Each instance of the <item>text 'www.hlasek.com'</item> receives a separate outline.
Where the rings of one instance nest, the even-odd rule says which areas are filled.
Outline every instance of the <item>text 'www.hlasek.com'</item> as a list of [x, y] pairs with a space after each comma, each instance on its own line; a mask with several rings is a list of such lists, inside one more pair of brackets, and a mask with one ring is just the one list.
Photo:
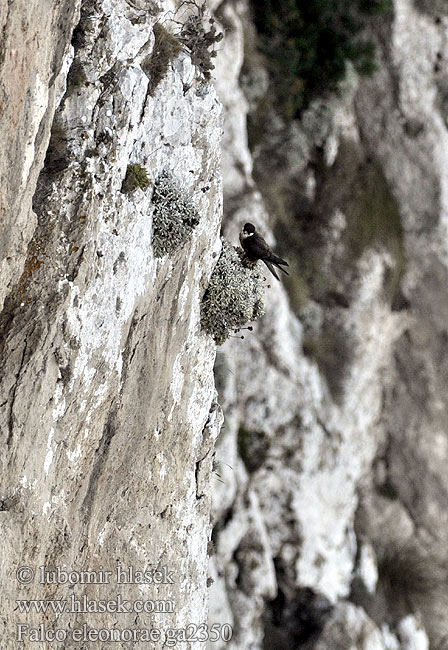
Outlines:
[[[21, 620], [16, 624], [15, 639], [21, 646], [31, 643], [132, 643], [151, 643], [166, 647], [173, 647], [191, 643], [229, 641], [234, 633], [230, 624], [214, 624], [209, 626], [200, 622], [187, 622], [179, 627], [170, 624], [177, 613], [176, 603], [182, 602], [178, 595], [185, 592], [184, 601], [188, 599], [188, 580], [177, 580], [175, 572], [165, 566], [147, 567], [143, 570], [118, 564], [113, 570], [91, 570], [71, 571], [64, 567], [49, 567], [45, 565], [37, 567], [21, 566], [16, 570], [15, 577], [21, 588], [30, 597], [29, 588], [38, 586], [41, 592], [34, 595], [51, 595], [51, 598], [35, 598], [17, 599], [15, 610]], [[135, 591], [136, 587], [141, 597], [135, 598], [125, 595], [125, 589]], [[95, 626], [95, 615], [98, 619], [101, 614], [101, 625]], [[112, 588], [116, 584], [124, 593], [118, 593]], [[104, 625], [105, 618], [110, 616], [110, 624]], [[108, 598], [101, 597], [108, 588]], [[126, 624], [120, 624], [127, 615]]]

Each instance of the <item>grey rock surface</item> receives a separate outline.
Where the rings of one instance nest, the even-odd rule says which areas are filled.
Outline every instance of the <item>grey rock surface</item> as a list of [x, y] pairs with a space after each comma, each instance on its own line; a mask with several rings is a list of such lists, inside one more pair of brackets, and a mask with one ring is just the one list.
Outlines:
[[0, 8], [0, 118], [2, 123], [0, 146], [3, 153], [0, 159], [0, 179], [2, 190], [0, 198], [0, 308], [6, 295], [23, 269], [28, 245], [36, 225], [36, 219], [31, 207], [38, 175], [42, 166], [49, 137], [49, 132], [64, 76], [63, 62], [70, 44], [71, 33], [79, 17], [80, 0], [49, 3], [44, 8], [40, 2], [23, 0], [18, 1], [4, 0]]
[[[42, 624], [47, 630], [60, 629], [69, 634], [58, 647], [80, 648], [79, 639], [70, 638], [73, 629], [138, 630], [148, 628], [162, 631], [156, 647], [164, 647], [167, 630], [205, 622], [207, 606], [207, 545], [210, 534], [210, 481], [213, 447], [223, 419], [215, 397], [213, 371], [215, 344], [200, 328], [200, 302], [220, 250], [219, 228], [222, 202], [220, 167], [221, 107], [213, 87], [201, 78], [186, 51], [177, 52], [155, 90], [150, 87], [151, 75], [141, 65], [154, 45], [153, 25], [176, 7], [166, 2], [161, 13], [153, 3], [108, 0], [83, 3], [80, 20], [70, 45], [78, 7], [71, 2], [67, 18], [63, 4], [35, 35], [45, 45], [41, 56], [25, 50], [30, 81], [43, 88], [35, 106], [21, 96], [7, 108], [20, 121], [34, 119], [15, 150], [6, 139], [17, 133], [10, 121], [2, 136], [2, 149], [17, 155], [7, 173], [4, 245], [15, 259], [1, 286], [6, 296], [1, 318], [1, 427], [3, 451], [1, 471], [2, 581], [5, 606], [2, 610], [2, 641], [10, 649], [18, 640], [17, 624], [28, 625], [22, 638], [37, 650], [49, 644], [29, 637]], [[169, 171], [183, 197], [194, 205], [200, 219], [187, 241], [171, 255], [155, 258], [152, 248], [153, 184], [164, 170]], [[15, 599], [117, 599], [128, 600], [131, 611], [72, 613], [19, 612]], [[108, 584], [41, 584], [37, 567], [43, 566], [69, 571], [112, 571]], [[141, 570], [165, 567], [170, 576], [161, 583], [117, 584], [116, 566]], [[9, 13], [2, 17], [4, 29], [19, 49], [18, 22], [29, 19], [21, 3], [9, 3]], [[121, 187], [130, 163], [145, 168], [150, 187], [123, 194]], [[17, 584], [16, 569], [25, 565], [37, 572], [31, 584]], [[113, 647], [149, 647], [144, 643], [119, 637]], [[62, 61], [63, 86], [54, 118], [55, 90]], [[14, 86], [13, 72], [3, 68], [6, 93]], [[148, 610], [136, 611], [134, 601], [149, 601]], [[23, 207], [17, 220], [11, 194]], [[198, 647], [204, 644], [188, 642], [183, 647]], [[34, 219], [28, 205], [33, 195]]]
[[[294, 279], [286, 291], [278, 282], [266, 290], [266, 315], [243, 341], [230, 341], [218, 351], [215, 377], [226, 420], [216, 448], [224, 484], [214, 482], [216, 581], [211, 594], [211, 620], [223, 621], [230, 613], [236, 631], [230, 648], [320, 648], [445, 648], [448, 639], [447, 598], [446, 490], [447, 434], [445, 352], [447, 264], [446, 207], [447, 122], [443, 88], [446, 81], [446, 18], [423, 4], [395, 0], [392, 14], [376, 23], [371, 34], [376, 44], [377, 69], [371, 78], [360, 79], [350, 70], [339, 95], [314, 101], [299, 119], [287, 128], [274, 113], [257, 129], [258, 139], [250, 152], [243, 112], [255, 120], [257, 103], [266, 91], [266, 73], [252, 46], [253, 32], [246, 2], [221, 4], [221, 18], [229, 32], [218, 62], [216, 85], [225, 110], [223, 170], [225, 230], [231, 240], [245, 221], [251, 221], [269, 237], [274, 229], [280, 253], [292, 264]], [[306, 216], [317, 237], [302, 242], [296, 232]], [[378, 229], [375, 236], [365, 234], [360, 223], [368, 209]], [[304, 289], [305, 263], [315, 262], [314, 284]], [[326, 597], [335, 609], [327, 616], [315, 605]], [[304, 625], [304, 589], [309, 589], [309, 626]], [[248, 535], [260, 540], [247, 563]], [[261, 580], [256, 574], [260, 566], [269, 566]], [[290, 204], [296, 222], [284, 216]], [[358, 191], [365, 203], [355, 203]]]
[[[443, 2], [393, 0], [393, 12], [371, 24], [378, 66], [371, 78], [359, 78], [350, 66], [338, 94], [316, 99], [290, 126], [269, 111], [255, 141], [247, 129], [269, 87], [269, 74], [254, 45], [254, 32], [246, 0], [214, 0], [207, 5], [226, 36], [219, 46], [213, 87], [193, 63], [208, 55], [178, 44], [174, 35], [195, 6], [143, 0], [86, 0], [43, 7], [17, 0], [2, 4], [0, 16], [0, 172], [3, 190], [0, 200], [0, 428], [2, 439], [0, 513], [2, 529], [2, 641], [12, 648], [22, 623], [26, 641], [38, 650], [49, 647], [44, 639], [30, 640], [30, 630], [59, 628], [69, 634], [57, 647], [80, 648], [70, 634], [76, 627], [162, 631], [153, 648], [167, 647], [166, 630], [205, 622], [233, 628], [233, 639], [212, 642], [168, 639], [181, 647], [238, 650], [445, 650], [448, 642], [447, 543], [447, 302], [448, 22]], [[227, 239], [237, 245], [239, 227], [250, 220], [291, 264], [287, 283], [265, 279], [265, 316], [219, 348], [201, 328], [201, 304], [221, 250], [220, 223]], [[15, 600], [115, 599], [118, 593], [127, 601], [148, 601], [150, 612], [22, 612]], [[70, 572], [112, 570], [108, 584], [40, 582], [40, 566]], [[172, 571], [173, 582], [117, 585], [116, 566]], [[121, 637], [113, 647], [147, 647], [149, 641]], [[18, 584], [18, 567], [34, 569], [34, 580]], [[141, 187], [129, 184], [130, 165], [140, 178]], [[169, 178], [169, 189], [153, 194]]]

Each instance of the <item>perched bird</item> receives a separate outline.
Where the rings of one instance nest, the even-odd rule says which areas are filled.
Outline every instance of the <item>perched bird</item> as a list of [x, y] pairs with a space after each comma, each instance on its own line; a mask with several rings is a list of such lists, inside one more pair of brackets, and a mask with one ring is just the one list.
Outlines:
[[287, 262], [274, 254], [272, 250], [261, 235], [257, 233], [254, 225], [250, 223], [246, 223], [239, 235], [241, 245], [247, 256], [250, 261], [255, 262], [258, 260], [262, 260], [277, 280], [280, 279], [275, 271], [274, 266], [281, 270], [287, 275], [290, 275], [281, 265], [289, 266]]

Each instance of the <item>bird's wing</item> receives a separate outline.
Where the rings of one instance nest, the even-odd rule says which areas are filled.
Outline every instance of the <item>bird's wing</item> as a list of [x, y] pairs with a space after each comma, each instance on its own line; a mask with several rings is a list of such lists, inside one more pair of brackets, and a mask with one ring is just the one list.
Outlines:
[[271, 262], [277, 265], [282, 265], [289, 266], [288, 262], [279, 257], [274, 254], [270, 254], [272, 255], [268, 258], [270, 262]]
[[261, 258], [265, 257], [270, 258], [273, 254], [272, 250], [261, 235], [257, 233], [255, 233], [252, 238], [252, 245], [256, 248], [257, 252]]
[[256, 232], [254, 244], [257, 246], [257, 250], [260, 254], [260, 258], [265, 259], [274, 264], [279, 265], [284, 265], [289, 266], [288, 262], [287, 262], [278, 256], [274, 254], [271, 248], [266, 242], [262, 236], [257, 233]]

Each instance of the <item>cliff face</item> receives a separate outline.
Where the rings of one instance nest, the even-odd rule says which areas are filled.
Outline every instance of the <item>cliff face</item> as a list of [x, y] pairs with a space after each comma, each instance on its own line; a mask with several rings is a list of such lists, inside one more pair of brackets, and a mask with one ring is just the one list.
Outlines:
[[[221, 19], [228, 32], [220, 57], [216, 85], [225, 108], [223, 169], [225, 229], [234, 240], [241, 224], [251, 220], [266, 233], [275, 232], [277, 249], [292, 264], [293, 278], [284, 287], [269, 277], [266, 315], [243, 340], [231, 340], [217, 354], [216, 377], [226, 421], [216, 447], [224, 484], [215, 483], [214, 496], [216, 557], [212, 558], [211, 619], [235, 623], [234, 648], [428, 648], [445, 648], [447, 635], [446, 482], [446, 316], [447, 256], [446, 217], [447, 110], [446, 9], [396, 0], [390, 13], [371, 22], [371, 36], [376, 46], [376, 72], [364, 79], [350, 71], [339, 93], [315, 99], [299, 118], [288, 124], [266, 106], [269, 88], [276, 88], [254, 46], [254, 32], [246, 3], [221, 4]], [[243, 114], [249, 115], [251, 151]]]
[[[29, 625], [23, 640], [42, 623], [47, 629], [100, 628], [178, 628], [205, 621], [207, 601], [206, 562], [210, 524], [208, 478], [211, 471], [213, 442], [222, 421], [215, 399], [213, 373], [215, 345], [200, 329], [200, 302], [220, 250], [221, 186], [219, 163], [221, 108], [211, 85], [204, 82], [187, 53], [177, 49], [160, 75], [151, 61], [156, 29], [171, 5], [162, 13], [150, 2], [83, 2], [79, 25], [79, 3], [63, 6], [29, 28], [30, 42], [21, 43], [17, 24], [29, 14], [16, 5], [1, 17], [8, 40], [4, 67], [14, 51], [23, 55], [23, 90], [14, 84], [18, 70], [4, 69], [4, 92], [9, 97], [2, 148], [11, 160], [3, 161], [6, 178], [4, 243], [15, 263], [6, 264], [1, 332], [2, 531], [2, 569], [7, 603], [2, 618], [4, 642], [17, 643], [17, 624]], [[173, 601], [175, 612], [154, 609], [154, 613], [20, 614], [15, 599], [114, 598], [119, 591], [123, 600]], [[172, 574], [169, 582], [118, 586], [114, 572], [108, 585], [38, 584], [38, 566], [74, 571], [115, 570], [117, 563], [139, 570], [164, 567]], [[200, 216], [196, 226], [182, 248], [158, 258], [153, 255], [153, 231], [163, 241], [163, 209], [180, 219], [183, 212]], [[17, 584], [15, 570], [24, 565], [37, 572], [31, 584]], [[80, 647], [68, 635], [62, 647]], [[154, 185], [159, 178], [159, 199], [153, 200]], [[35, 41], [44, 43], [43, 51], [34, 51]], [[134, 188], [132, 170], [142, 186]]]
[[[214, 86], [207, 81], [209, 63], [211, 23], [198, 7], [136, 0], [87, 0], [43, 7], [14, 1], [0, 13], [1, 211], [0, 415], [3, 444], [0, 501], [4, 598], [2, 639], [17, 644], [19, 623], [26, 641], [38, 626], [68, 631], [60, 647], [80, 647], [69, 635], [76, 628], [161, 630], [152, 647], [167, 647], [166, 630], [206, 622], [234, 626], [233, 640], [208, 644], [215, 649], [419, 650], [448, 647], [447, 540], [446, 347], [448, 102], [447, 19], [444, 2], [394, 0], [393, 9], [369, 24], [378, 62], [371, 77], [360, 78], [350, 66], [339, 92], [316, 98], [293, 122], [286, 122], [267, 101], [274, 86], [256, 46], [254, 29], [246, 0], [207, 3], [226, 36], [218, 47]], [[282, 283], [266, 278], [266, 313], [249, 332], [218, 347], [201, 329], [201, 303], [220, 252], [220, 224], [234, 245], [241, 225], [252, 221], [290, 262], [291, 278]], [[16, 599], [116, 599], [118, 591], [124, 600], [153, 602], [151, 612], [22, 613]], [[111, 570], [107, 584], [58, 584], [41, 580], [40, 566], [70, 572]], [[162, 569], [162, 583], [117, 585], [116, 566]], [[188, 43], [185, 25], [194, 15], [198, 38]], [[115, 647], [142, 647], [136, 639], [120, 638]], [[204, 641], [191, 641], [182, 647], [205, 647]], [[41, 639], [32, 641], [36, 649], [49, 646]]]
[[31, 212], [31, 203], [38, 175], [43, 163], [52, 119], [64, 75], [60, 75], [63, 58], [69, 43], [72, 30], [77, 21], [80, 2], [61, 2], [56, 6], [49, 3], [44, 12], [40, 2], [2, 2], [0, 17], [1, 40], [0, 47], [1, 92], [0, 109], [2, 118], [0, 174], [2, 181], [2, 193], [0, 199], [0, 211], [2, 218], [0, 237], [0, 306], [23, 268], [27, 246], [32, 235], [36, 222]]

